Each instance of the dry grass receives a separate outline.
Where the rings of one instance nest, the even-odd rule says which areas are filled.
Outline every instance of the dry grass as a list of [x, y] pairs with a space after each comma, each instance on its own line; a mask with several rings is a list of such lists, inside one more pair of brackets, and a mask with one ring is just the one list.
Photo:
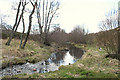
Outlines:
[[[12, 76], [12, 78], [111, 78], [115, 79], [113, 78], [118, 78], [118, 75], [113, 72], [119, 71], [118, 66], [119, 66], [118, 64], [118, 60], [109, 58], [107, 58], [103, 57], [107, 54], [104, 50], [99, 51], [99, 48], [96, 46], [85, 45], [87, 46], [83, 48], [87, 51], [86, 52], [82, 57], [82, 58], [75, 63], [67, 66], [60, 66], [58, 71], [53, 71], [52, 73], [52, 71], [48, 73], [40, 73], [42, 74], [36, 73], [31, 75], [25, 74], [21, 74]], [[84, 46], [79, 45], [75, 45], [81, 48]], [[7, 76], [5, 77], [11, 78], [11, 76]]]
[[[75, 66], [76, 66], [89, 70], [97, 71], [98, 72], [113, 73], [120, 70], [119, 69], [118, 67], [120, 67], [119, 64], [119, 60], [110, 58], [105, 58], [105, 56], [107, 53], [103, 50], [100, 51], [98, 47], [97, 46], [91, 47], [93, 46], [88, 46], [84, 49], [86, 49], [86, 52], [83, 56], [81, 60], [79, 60], [76, 64], [75, 62]], [[81, 62], [82, 66], [80, 64]]]
[[15, 40], [13, 39], [10, 46], [6, 46], [5, 44], [7, 40], [2, 40], [2, 45], [3, 43], [2, 47], [2, 51], [3, 57], [8, 56], [20, 57], [24, 57], [31, 54], [38, 53], [40, 53], [34, 50], [37, 50], [38, 48], [38, 51], [43, 49], [41, 48], [40, 48], [39, 44], [37, 42], [29, 40], [28, 41], [26, 46], [25, 49], [19, 49], [19, 46], [20, 40]]
[[41, 61], [39, 60], [47, 59], [49, 56], [51, 52], [49, 48], [51, 48], [46, 46], [45, 46], [37, 42], [32, 40], [28, 40], [27, 44], [26, 45], [25, 49], [21, 49], [19, 48], [20, 40], [14, 39], [12, 41], [10, 46], [6, 46], [5, 44], [7, 40], [6, 39], [2, 39], [2, 54], [3, 66], [1, 67], [7, 67], [9, 63], [10, 64], [12, 65], [15, 64], [19, 64], [26, 63], [26, 61], [33, 62], [33, 63], [36, 62]]

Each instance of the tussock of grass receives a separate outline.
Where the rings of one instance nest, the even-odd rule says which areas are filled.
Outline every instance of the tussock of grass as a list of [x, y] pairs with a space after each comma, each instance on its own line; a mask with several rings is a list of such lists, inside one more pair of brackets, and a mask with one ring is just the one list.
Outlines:
[[[86, 46], [74, 44], [77, 46], [75, 47], [83, 48], [87, 51], [86, 52], [82, 57], [82, 58], [75, 63], [71, 65], [66, 66], [62, 66], [58, 68], [60, 69], [57, 71], [55, 71], [51, 72], [51, 71], [48, 73], [39, 73], [41, 74], [35, 73], [36, 74], [22, 76], [23, 77], [32, 78], [117, 78], [119, 74], [118, 75], [113, 72], [120, 70], [118, 68], [118, 60], [109, 58], [105, 58], [105, 56], [107, 53], [103, 50], [100, 51], [98, 47], [96, 46], [92, 46], [84, 45]], [[16, 78], [16, 77], [20, 78], [21, 76], [21, 75], [15, 75], [12, 77]]]
[[[84, 48], [86, 51], [86, 52], [83, 56], [81, 60], [78, 61], [73, 65], [78, 66], [84, 69], [89, 70], [95, 71], [98, 72], [103, 72], [107, 74], [111, 73], [112, 74], [116, 76], [118, 75], [114, 73], [118, 71], [119, 71], [119, 61], [116, 59], [109, 58], [105, 58], [106, 53], [107, 54], [103, 49], [101, 50], [99, 50], [99, 47], [90, 45], [86, 45], [86, 47]], [[85, 66], [81, 66], [79, 65], [80, 63], [84, 65]]]
[[[20, 41], [21, 40], [13, 39], [10, 46], [6, 46], [5, 44], [7, 40], [5, 39], [3, 39], [2, 42], [2, 58], [3, 62], [2, 63], [2, 67], [5, 68], [5, 67], [17, 64], [22, 64], [28, 62], [34, 63], [39, 61], [47, 59], [51, 53], [50, 49], [48, 48], [51, 48], [38, 43], [37, 41], [29, 40], [28, 41], [26, 45], [25, 49], [19, 49], [19, 45]], [[41, 46], [43, 47], [40, 47]]]
[[[115, 78], [116, 76], [114, 74], [110, 73], [107, 74], [103, 72], [97, 72], [89, 70], [86, 70], [76, 66], [68, 65], [70, 66], [61, 66], [59, 69], [59, 71], [55, 71], [47, 73], [40, 73], [42, 74], [35, 73], [31, 75], [24, 74], [26, 75], [21, 74], [12, 76], [13, 79], [14, 78], [22, 78], [20, 77], [25, 78]], [[6, 76], [5, 79], [7, 77], [8, 78], [12, 77], [10, 76]]]

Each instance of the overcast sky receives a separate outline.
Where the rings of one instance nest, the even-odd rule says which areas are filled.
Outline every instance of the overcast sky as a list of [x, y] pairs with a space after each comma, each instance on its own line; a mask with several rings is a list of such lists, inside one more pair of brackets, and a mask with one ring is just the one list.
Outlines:
[[[84, 28], [89, 29], [90, 34], [92, 32], [98, 32], [99, 30], [98, 25], [99, 21], [100, 21], [105, 18], [105, 14], [111, 12], [111, 10], [117, 9], [118, 3], [119, 0], [60, 0], [61, 3], [60, 8], [58, 12], [60, 13], [58, 18], [54, 20], [54, 22], [60, 24], [60, 26], [63, 30], [64, 28], [66, 32], [70, 32], [73, 28], [74, 27], [77, 25], [84, 25]], [[15, 17], [16, 13], [15, 15], [11, 10], [11, 6], [12, 2], [19, 1], [17, 0], [0, 0], [0, 14], [11, 15], [10, 20], [8, 16], [6, 20], [7, 22], [9, 22], [7, 23], [13, 25], [14, 23], [14, 19], [16, 19], [11, 17]]]

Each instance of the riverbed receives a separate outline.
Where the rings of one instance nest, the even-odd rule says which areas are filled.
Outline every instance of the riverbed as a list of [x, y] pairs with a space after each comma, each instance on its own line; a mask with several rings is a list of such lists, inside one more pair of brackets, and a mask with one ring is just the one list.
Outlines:
[[41, 61], [37, 63], [33, 64], [34, 63], [30, 63], [28, 62], [22, 65], [14, 65], [1, 70], [0, 71], [0, 77], [7, 75], [13, 75], [26, 73], [26, 74], [41, 73], [45, 73], [51, 71], [59, 70], [59, 67], [62, 65], [70, 65], [74, 63], [79, 59], [81, 58], [85, 51], [80, 48], [72, 47], [70, 47], [70, 48], [66, 50], [62, 50], [58, 52], [54, 53], [53, 52], [47, 60]]

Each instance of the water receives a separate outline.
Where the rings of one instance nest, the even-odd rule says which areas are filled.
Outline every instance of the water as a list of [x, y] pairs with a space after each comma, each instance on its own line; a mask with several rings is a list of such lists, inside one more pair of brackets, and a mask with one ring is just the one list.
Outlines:
[[4, 69], [0, 71], [0, 77], [7, 75], [13, 75], [25, 73], [29, 74], [38, 73], [43, 73], [51, 71], [59, 70], [59, 67], [62, 65], [69, 65], [74, 63], [79, 59], [81, 58], [84, 53], [84, 52], [83, 50], [79, 48], [71, 47], [69, 51], [60, 51], [56, 53], [52, 53], [51, 55], [47, 60], [38, 62], [38, 63], [33, 64], [31, 63], [26, 63], [22, 65], [15, 65]]

